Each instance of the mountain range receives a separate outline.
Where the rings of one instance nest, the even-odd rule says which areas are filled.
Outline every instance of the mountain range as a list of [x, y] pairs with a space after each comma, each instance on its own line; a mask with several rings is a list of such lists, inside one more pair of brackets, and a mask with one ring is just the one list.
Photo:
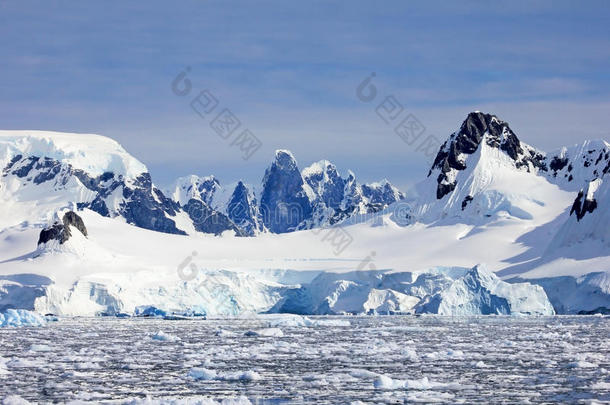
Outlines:
[[[259, 185], [252, 186], [241, 181], [224, 185], [214, 176], [186, 176], [164, 191], [155, 186], [145, 166], [112, 140], [98, 135], [27, 131], [0, 131], [0, 200], [4, 209], [0, 214], [0, 309], [14, 307], [67, 314], [140, 313], [146, 305], [174, 312], [200, 311], [209, 315], [251, 310], [256, 312], [339, 313], [541, 314], [607, 312], [610, 308], [610, 201], [609, 195], [610, 145], [604, 141], [589, 141], [546, 153], [521, 141], [508, 124], [492, 114], [473, 111], [442, 145], [426, 177], [412, 189], [403, 193], [387, 181], [360, 184], [351, 170], [342, 176], [335, 165], [325, 159], [301, 169], [291, 151], [277, 150]], [[347, 244], [339, 251], [334, 244], [340, 231]], [[182, 277], [197, 262], [194, 277]]]
[[[88, 208], [106, 217], [121, 217], [130, 224], [155, 231], [177, 234], [198, 232], [218, 234], [229, 230], [241, 236], [253, 236], [260, 232], [281, 233], [335, 224], [355, 214], [379, 212], [394, 202], [404, 199], [404, 194], [386, 180], [370, 184], [359, 184], [351, 170], [345, 178], [340, 176], [335, 165], [327, 161], [320, 161], [300, 171], [295, 158], [289, 151], [278, 150], [273, 161], [265, 173], [260, 187], [253, 187], [240, 181], [224, 188], [215, 176], [200, 177], [193, 175], [178, 179], [170, 189], [164, 192], [154, 185], [145, 166], [130, 156], [115, 142], [107, 138], [35, 131], [5, 131], [0, 136], [0, 151], [2, 155], [2, 188], [10, 191], [9, 199], [39, 201], [52, 194], [64, 199], [66, 204], [75, 204], [78, 209]], [[78, 143], [84, 141], [90, 144], [82, 151], [78, 151]], [[71, 146], [66, 150], [66, 144], [76, 142], [76, 147]]]

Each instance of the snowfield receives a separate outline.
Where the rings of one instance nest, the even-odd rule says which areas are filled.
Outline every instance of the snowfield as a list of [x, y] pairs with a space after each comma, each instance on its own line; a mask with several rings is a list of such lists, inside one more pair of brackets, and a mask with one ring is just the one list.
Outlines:
[[[469, 257], [445, 257], [439, 262], [452, 267], [435, 266], [416, 271], [406, 271], [410, 266], [403, 261], [400, 245], [414, 229], [390, 224], [381, 227], [364, 224], [351, 226], [362, 239], [369, 233], [368, 242], [357, 238], [342, 255], [334, 256], [332, 248], [316, 230], [282, 235], [264, 234], [254, 238], [243, 238], [230, 235], [189, 237], [163, 234], [134, 227], [85, 210], [79, 213], [87, 227], [89, 236], [85, 237], [75, 230], [71, 239], [63, 245], [54, 244], [31, 250], [39, 229], [13, 228], [0, 234], [5, 239], [24, 242], [11, 258], [0, 264], [0, 307], [16, 307], [61, 315], [135, 314], [139, 307], [151, 306], [166, 313], [235, 316], [250, 312], [293, 312], [305, 314], [379, 313], [437, 313], [446, 315], [483, 314], [533, 314], [548, 315], [554, 312], [540, 287], [527, 284], [507, 284], [496, 277], [484, 266], [469, 270], [477, 264]], [[372, 245], [379, 246], [374, 261], [368, 264], [385, 270], [356, 269], [365, 258], [356, 255]], [[410, 258], [421, 265], [439, 263], [432, 259], [435, 246], [428, 246], [429, 252], [413, 247], [420, 256]], [[447, 234], [446, 229], [430, 228], [419, 230], [419, 236], [431, 231], [437, 238]], [[164, 249], [149, 249], [162, 245]]]

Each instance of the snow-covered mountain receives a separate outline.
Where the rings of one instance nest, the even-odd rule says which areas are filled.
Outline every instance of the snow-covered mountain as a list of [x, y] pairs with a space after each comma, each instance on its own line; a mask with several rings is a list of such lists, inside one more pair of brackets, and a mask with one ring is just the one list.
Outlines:
[[204, 206], [228, 218], [230, 222], [217, 219], [212, 222], [219, 224], [219, 232], [229, 229], [251, 236], [261, 232], [284, 233], [293, 231], [334, 225], [356, 215], [381, 211], [394, 202], [404, 199], [405, 195], [386, 180], [377, 183], [365, 184], [358, 183], [353, 172], [349, 170], [346, 178], [341, 177], [335, 165], [325, 160], [317, 162], [300, 171], [296, 159], [289, 150], [277, 150], [274, 159], [266, 170], [260, 187], [256, 188], [241, 181], [223, 186], [215, 176], [200, 177], [192, 175], [178, 179], [166, 193], [190, 215], [197, 228], [199, 214], [196, 208]]
[[117, 142], [103, 136], [34, 131], [0, 131], [0, 164], [2, 171], [0, 182], [0, 200], [7, 209], [2, 213], [2, 224], [14, 225], [23, 222], [46, 222], [59, 208], [89, 208], [106, 217], [121, 217], [129, 223], [147, 229], [168, 233], [185, 234], [175, 223], [179, 208], [177, 203], [168, 198], [153, 184], [145, 166], [126, 152]]
[[548, 155], [520, 141], [507, 123], [492, 115], [474, 111], [468, 115], [458, 131], [454, 132], [441, 147], [426, 179], [417, 186], [418, 197], [412, 206], [411, 221], [429, 223], [441, 220], [448, 220], [469, 223], [479, 223], [495, 219], [500, 215], [524, 219], [550, 212], [548, 205], [565, 204], [565, 192], [576, 191], [585, 184], [608, 173], [610, 165], [610, 145], [603, 141], [586, 141], [581, 145], [562, 149]]
[[610, 144], [602, 140], [596, 140], [594, 141], [586, 141], [579, 145], [574, 145], [570, 147], [564, 147], [547, 155], [546, 162], [548, 170], [544, 170], [548, 180], [564, 189], [576, 191], [583, 187], [584, 184], [607, 175], [610, 171]]
[[[319, 212], [325, 210], [304, 181], [291, 154], [286, 151], [279, 151], [268, 171], [275, 174], [269, 178], [264, 177], [261, 195], [267, 199], [258, 201], [252, 186], [238, 182], [223, 188], [214, 176], [204, 177], [190, 176], [178, 179], [173, 187], [165, 193], [155, 186], [145, 166], [125, 151], [117, 142], [99, 135], [32, 131], [0, 131], [0, 166], [2, 170], [0, 181], [0, 201], [12, 209], [1, 214], [5, 216], [3, 223], [14, 225], [25, 221], [43, 224], [59, 209], [68, 208], [80, 209], [89, 208], [103, 216], [121, 218], [132, 225], [160, 232], [179, 234], [192, 234], [197, 232], [219, 234], [228, 230], [242, 236], [252, 236], [264, 231], [281, 232], [326, 225], [322, 220], [313, 220], [311, 213], [315, 208]], [[299, 202], [298, 213], [288, 197], [293, 190], [287, 189], [283, 198], [274, 188], [291, 176], [308, 190], [305, 199]], [[379, 192], [373, 185], [363, 186], [368, 195], [364, 197], [365, 204], [374, 199], [376, 209], [384, 208], [397, 198], [391, 193], [402, 196], [395, 188], [386, 183], [391, 192], [387, 193]], [[292, 211], [287, 214], [295, 216], [287, 226], [280, 223], [285, 220], [280, 214], [288, 205]], [[294, 165], [294, 173], [289, 172], [290, 163]], [[284, 155], [290, 157], [282, 161]]]
[[[351, 171], [343, 177], [332, 163], [323, 160], [301, 170], [291, 152], [278, 150], [257, 187], [240, 182], [224, 185], [214, 177], [182, 177], [166, 194], [155, 188], [145, 167], [109, 138], [50, 133], [4, 131], [0, 137], [0, 162], [4, 170], [0, 182], [0, 200], [5, 209], [0, 212], [0, 308], [21, 308], [72, 315], [138, 313], [149, 307], [176, 312], [224, 315], [245, 312], [354, 313], [531, 314], [607, 312], [610, 308], [610, 244], [608, 206], [610, 145], [603, 141], [589, 141], [546, 154], [522, 142], [507, 123], [490, 114], [475, 112], [442, 145], [427, 177], [407, 197], [386, 181], [360, 185]], [[82, 218], [82, 227], [69, 211]], [[347, 242], [338, 251], [337, 242]]]
[[405, 195], [386, 180], [377, 183], [365, 184], [358, 184], [354, 173], [349, 170], [346, 179], [340, 176], [335, 165], [323, 159], [302, 170], [302, 176], [306, 185], [311, 189], [314, 196], [311, 223], [314, 226], [334, 225], [354, 215], [380, 212], [391, 204], [404, 199]]

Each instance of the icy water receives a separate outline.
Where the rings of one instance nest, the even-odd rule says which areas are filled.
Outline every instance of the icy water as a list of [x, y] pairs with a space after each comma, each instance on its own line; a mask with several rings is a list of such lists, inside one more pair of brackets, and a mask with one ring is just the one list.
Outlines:
[[0, 398], [13, 394], [34, 402], [100, 401], [156, 398], [163, 402], [196, 399], [192, 403], [241, 397], [241, 403], [268, 403], [403, 403], [426, 402], [455, 403], [610, 403], [610, 317], [565, 317], [531, 318], [490, 317], [461, 318], [396, 316], [392, 317], [310, 317], [311, 322], [299, 317], [260, 317], [256, 319], [180, 321], [148, 319], [65, 319], [41, 328], [0, 329]]

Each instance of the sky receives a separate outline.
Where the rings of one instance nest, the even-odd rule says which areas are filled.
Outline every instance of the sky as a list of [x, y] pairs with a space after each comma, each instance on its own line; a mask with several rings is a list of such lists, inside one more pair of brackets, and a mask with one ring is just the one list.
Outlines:
[[[610, 139], [610, 1], [417, 2], [313, 1], [301, 2], [271, 1], [246, 2], [220, 1], [113, 1], [85, 2], [0, 0], [0, 129], [33, 129], [102, 134], [114, 138], [147, 166], [158, 186], [168, 186], [177, 176], [215, 174], [223, 184], [240, 179], [258, 185], [277, 148], [292, 150], [301, 168], [323, 158], [334, 162], [343, 175], [350, 168], [363, 183], [386, 178], [404, 190], [427, 175], [429, 158], [420, 146], [426, 140], [441, 142], [457, 129], [470, 110], [490, 112], [507, 121], [522, 141], [547, 151], [588, 139]], [[227, 109], [241, 124], [231, 133], [217, 134], [210, 123]], [[401, 120], [418, 121], [417, 141], [408, 143], [394, 132]], [[246, 160], [239, 141], [247, 128], [261, 143]], [[217, 101], [205, 105], [207, 113], [197, 114], [190, 104], [204, 90]], [[188, 95], [176, 95], [187, 86], [182, 79], [171, 85], [182, 71], [190, 84]], [[359, 85], [374, 73], [371, 82], [358, 93]], [[374, 87], [376, 96], [368, 102], [369, 91]]]

